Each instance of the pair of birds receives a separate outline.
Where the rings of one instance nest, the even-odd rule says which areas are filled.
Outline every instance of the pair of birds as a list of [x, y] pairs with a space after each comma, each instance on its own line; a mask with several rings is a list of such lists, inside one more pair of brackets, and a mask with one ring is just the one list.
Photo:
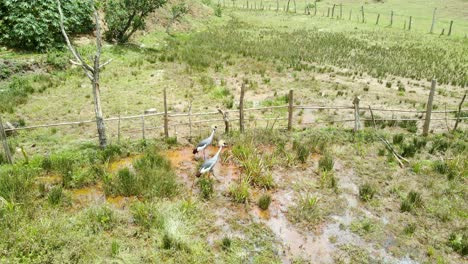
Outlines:
[[199, 177], [203, 174], [211, 172], [214, 177], [213, 169], [216, 164], [218, 161], [222, 150], [226, 145], [223, 140], [219, 140], [219, 149], [216, 154], [212, 157], [208, 159], [206, 159], [205, 150], [212, 142], [214, 137], [215, 132], [217, 128], [218, 127], [214, 126], [211, 135], [207, 138], [201, 141], [193, 151], [193, 154], [197, 155], [196, 154], [203, 151], [203, 155], [205, 160], [204, 162], [195, 176]]

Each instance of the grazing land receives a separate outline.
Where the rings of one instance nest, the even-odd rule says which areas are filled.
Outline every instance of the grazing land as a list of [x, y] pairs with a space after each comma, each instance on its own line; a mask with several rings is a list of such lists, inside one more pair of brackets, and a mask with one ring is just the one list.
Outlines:
[[[7, 139], [15, 164], [8, 164], [5, 151], [0, 149], [0, 263], [324, 263], [468, 263], [468, 165], [467, 102], [460, 104], [468, 86], [468, 2], [460, 0], [438, 1], [352, 1], [343, 3], [340, 19], [339, 3], [318, 0], [314, 16], [314, 1], [290, 2], [290, 12], [285, 12], [286, 2], [269, 1], [227, 2], [187, 1], [188, 13], [168, 28], [174, 0], [150, 14], [144, 30], [140, 30], [125, 44], [103, 43], [102, 60], [113, 59], [102, 70], [100, 78], [102, 109], [109, 143], [105, 149], [99, 148], [95, 122], [95, 112], [91, 84], [80, 67], [70, 64], [71, 54], [65, 49], [53, 49], [40, 53], [0, 47], [0, 116], [18, 129], [7, 129]], [[208, 136], [214, 126], [218, 129], [205, 154], [211, 158], [218, 150], [218, 140], [227, 142], [211, 175], [195, 176], [203, 162], [203, 155], [191, 153], [195, 145]], [[74, 36], [73, 41], [84, 59], [95, 53], [95, 36], [91, 33]], [[422, 136], [432, 79], [436, 84], [429, 134]], [[155, 115], [128, 119], [152, 108], [159, 113], [164, 111], [164, 89], [169, 113], [168, 138], [164, 134], [164, 115]], [[245, 132], [239, 130], [240, 90], [245, 88]], [[218, 110], [229, 112], [230, 132], [224, 133], [225, 123]], [[429, 34], [434, 7], [437, 9], [434, 34]], [[33, 126], [71, 122], [75, 124], [27, 128]], [[353, 102], [358, 96], [361, 107], [355, 112]], [[447, 36], [451, 19], [455, 22], [451, 36]], [[395, 12], [393, 25], [388, 27], [391, 10]], [[289, 110], [292, 129], [287, 131]], [[359, 14], [364, 5], [365, 23]], [[357, 116], [361, 127], [355, 132]], [[412, 15], [412, 29], [407, 28]]]

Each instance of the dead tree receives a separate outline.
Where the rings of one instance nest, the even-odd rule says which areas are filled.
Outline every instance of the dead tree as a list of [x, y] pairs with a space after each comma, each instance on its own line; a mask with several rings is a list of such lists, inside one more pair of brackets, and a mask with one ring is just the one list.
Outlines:
[[99, 81], [100, 75], [100, 70], [106, 65], [112, 61], [110, 60], [100, 65], [100, 60], [102, 44], [102, 38], [100, 28], [100, 22], [97, 10], [94, 7], [94, 1], [92, 1], [93, 11], [96, 28], [96, 52], [93, 58], [93, 65], [91, 66], [84, 60], [80, 54], [71, 43], [64, 26], [64, 18], [61, 6], [60, 0], [57, 0], [57, 4], [60, 17], [60, 27], [68, 48], [76, 60], [69, 60], [72, 64], [80, 66], [86, 75], [90, 80], [92, 84], [96, 121], [99, 138], [99, 144], [101, 148], [106, 148], [107, 142], [106, 131], [102, 112], [100, 96], [100, 85]]

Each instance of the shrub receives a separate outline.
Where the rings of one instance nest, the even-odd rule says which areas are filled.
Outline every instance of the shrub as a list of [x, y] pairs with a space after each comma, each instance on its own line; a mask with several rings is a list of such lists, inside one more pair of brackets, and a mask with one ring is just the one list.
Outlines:
[[318, 206], [318, 198], [308, 194], [300, 197], [295, 207], [293, 207], [291, 211], [293, 219], [298, 222], [302, 222], [303, 221], [311, 223], [318, 223], [322, 218], [321, 212]]
[[403, 151], [401, 155], [404, 157], [414, 157], [417, 151], [416, 147], [412, 144], [404, 144], [403, 149]]
[[199, 186], [201, 191], [200, 195], [201, 193], [202, 198], [207, 200], [211, 198], [213, 194], [214, 190], [213, 185], [214, 180], [210, 178], [204, 177], [202, 177], [197, 183]]
[[[0, 42], [10, 47], [22, 49], [44, 51], [50, 48], [62, 46], [64, 42], [59, 26], [59, 19], [56, 2], [55, 0], [28, 1], [26, 0], [5, 0], [0, 3], [0, 13], [2, 13], [0, 27]], [[94, 27], [91, 18], [92, 7], [89, 1], [85, 0], [62, 0], [62, 7], [64, 14], [64, 23], [68, 33], [71, 34], [89, 32]]]
[[265, 210], [267, 210], [268, 209], [271, 202], [271, 195], [267, 194], [262, 194], [258, 201], [258, 205], [260, 209]]
[[6, 199], [10, 202], [24, 202], [30, 200], [33, 196], [34, 178], [37, 176], [38, 172], [37, 170], [30, 168], [26, 166], [14, 166], [12, 167], [7, 166], [3, 167], [0, 167], [0, 196]]
[[375, 187], [368, 183], [366, 183], [359, 187], [359, 196], [362, 201], [370, 201], [374, 196], [376, 192], [376, 191]]
[[222, 8], [220, 4], [217, 4], [214, 11], [215, 16], [220, 17], [222, 16]]
[[[417, 121], [415, 120], [403, 120], [398, 123], [398, 124], [401, 128], [405, 128], [408, 132], [415, 133], [417, 132]], [[407, 117], [402, 117], [405, 118], [409, 118]]]
[[115, 41], [119, 43], [126, 43], [137, 30], [141, 30], [145, 28], [145, 20], [148, 15], [166, 3], [166, 0], [110, 0], [106, 2], [105, 9], [105, 19], [108, 29], [104, 35], [108, 41]]
[[333, 157], [328, 153], [325, 154], [325, 155], [320, 158], [319, 163], [319, 169], [323, 171], [331, 171], [333, 170], [334, 162]]
[[417, 225], [413, 223], [408, 223], [410, 224], [407, 224], [404, 228], [403, 232], [407, 235], [413, 235], [416, 230], [417, 226]]
[[449, 171], [449, 167], [446, 162], [438, 160], [432, 163], [432, 166], [433, 170], [441, 174], [447, 174]]

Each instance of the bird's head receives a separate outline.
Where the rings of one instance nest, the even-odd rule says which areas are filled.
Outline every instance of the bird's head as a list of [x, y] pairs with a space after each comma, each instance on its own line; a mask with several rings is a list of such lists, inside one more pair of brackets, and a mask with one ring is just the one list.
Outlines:
[[217, 126], [213, 126], [212, 130], [213, 128], [213, 131], [215, 131], [217, 130]]
[[227, 147], [227, 145], [225, 141], [224, 140], [220, 140], [218, 143], [218, 146], [221, 147]]

